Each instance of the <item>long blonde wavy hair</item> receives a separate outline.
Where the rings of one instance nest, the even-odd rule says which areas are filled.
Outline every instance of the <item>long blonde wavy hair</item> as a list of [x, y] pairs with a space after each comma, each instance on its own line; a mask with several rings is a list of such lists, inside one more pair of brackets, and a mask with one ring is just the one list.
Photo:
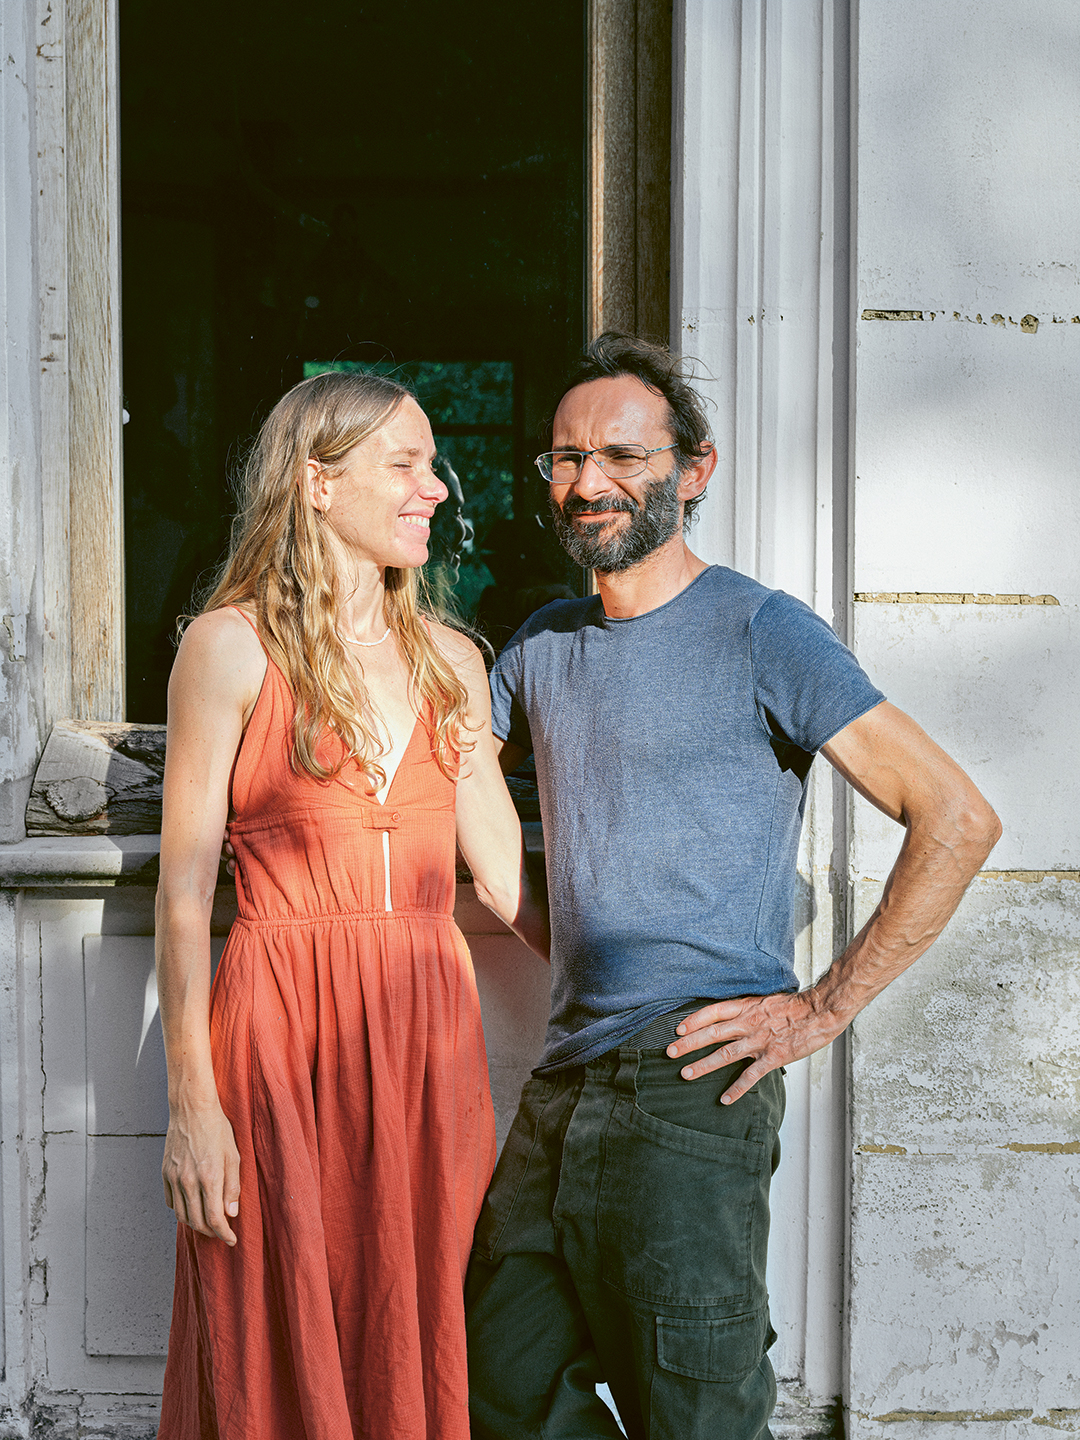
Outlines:
[[[263, 425], [243, 469], [241, 508], [234, 522], [229, 554], [202, 611], [237, 605], [253, 608], [261, 640], [290, 685], [294, 701], [292, 764], [323, 780], [338, 772], [344, 759], [327, 766], [319, 757], [320, 742], [328, 729], [336, 733], [367, 774], [381, 786], [386, 776], [377, 759], [385, 752], [373, 719], [370, 698], [337, 630], [336, 568], [321, 514], [309, 503], [305, 469], [310, 456], [333, 474], [348, 452], [382, 426], [411, 392], [395, 381], [380, 375], [331, 371], [303, 380], [278, 402]], [[468, 693], [432, 639], [424, 620], [436, 612], [421, 571], [388, 567], [385, 573], [385, 618], [410, 668], [413, 704], [429, 710], [437, 761], [446, 774], [452, 774], [460, 755]]]

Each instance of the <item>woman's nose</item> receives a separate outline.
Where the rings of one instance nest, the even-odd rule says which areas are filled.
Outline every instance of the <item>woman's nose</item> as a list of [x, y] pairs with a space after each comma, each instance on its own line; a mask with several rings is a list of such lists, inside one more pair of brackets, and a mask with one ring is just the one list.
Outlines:
[[436, 504], [441, 504], [449, 497], [449, 489], [434, 471], [430, 471], [422, 490], [424, 497], [431, 500]]

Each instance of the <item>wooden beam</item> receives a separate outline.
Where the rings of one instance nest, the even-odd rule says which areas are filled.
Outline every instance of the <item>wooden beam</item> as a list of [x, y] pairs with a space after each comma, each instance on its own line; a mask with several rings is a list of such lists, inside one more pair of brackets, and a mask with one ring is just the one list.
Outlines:
[[589, 338], [613, 327], [668, 342], [670, 321], [670, 272], [672, 0], [591, 0], [589, 11], [589, 60], [587, 200], [588, 204], [587, 327]]
[[161, 829], [162, 783], [165, 754], [166, 731], [165, 726], [64, 721], [55, 724], [36, 770], [26, 816], [27, 836], [125, 835], [155, 833]]
[[123, 505], [121, 457], [122, 407], [120, 361], [120, 318], [116, 0], [67, 0], [65, 62], [66, 73], [68, 345], [69, 366], [68, 413], [71, 682], [71, 710], [77, 719], [121, 720], [124, 713]]

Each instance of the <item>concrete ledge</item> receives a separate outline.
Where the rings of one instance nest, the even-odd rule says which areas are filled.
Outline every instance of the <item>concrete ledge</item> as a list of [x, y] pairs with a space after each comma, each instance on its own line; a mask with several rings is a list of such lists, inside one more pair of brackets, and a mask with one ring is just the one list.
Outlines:
[[[14, 889], [71, 887], [82, 888], [121, 885], [157, 886], [160, 834], [126, 836], [38, 837], [0, 846], [0, 888]], [[543, 832], [539, 822], [525, 822], [523, 826], [528, 854], [543, 856]], [[231, 889], [234, 884], [222, 865], [218, 883]]]
[[122, 884], [157, 885], [160, 834], [117, 837], [35, 838], [0, 846], [0, 888], [96, 887]]

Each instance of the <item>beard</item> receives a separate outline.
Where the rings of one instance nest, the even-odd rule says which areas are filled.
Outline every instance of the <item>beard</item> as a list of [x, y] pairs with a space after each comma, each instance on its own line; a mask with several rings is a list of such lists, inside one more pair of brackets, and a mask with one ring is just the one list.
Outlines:
[[[678, 470], [674, 469], [668, 477], [652, 481], [646, 488], [640, 505], [627, 495], [603, 497], [590, 502], [571, 492], [561, 507], [549, 492], [549, 501], [555, 533], [564, 549], [577, 565], [606, 574], [622, 572], [643, 561], [677, 533], [681, 523], [681, 506], [677, 492], [680, 479]], [[592, 526], [583, 533], [572, 524], [575, 516], [622, 510], [631, 516], [629, 523], [616, 529], [613, 523]]]

